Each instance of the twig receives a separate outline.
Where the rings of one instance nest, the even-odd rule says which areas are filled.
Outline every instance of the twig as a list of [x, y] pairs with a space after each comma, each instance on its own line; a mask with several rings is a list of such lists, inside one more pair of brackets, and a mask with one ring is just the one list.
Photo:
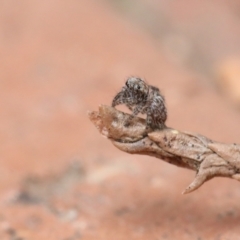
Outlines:
[[103, 105], [99, 107], [99, 112], [94, 111], [89, 113], [89, 118], [98, 129], [100, 133], [110, 139], [114, 145], [121, 150], [133, 154], [140, 154], [152, 156], [163, 160], [174, 165], [194, 170], [196, 171], [196, 175], [193, 181], [183, 192], [183, 194], [189, 193], [197, 189], [205, 182], [217, 176], [225, 177], [229, 177], [240, 181], [240, 145], [234, 144], [224, 144], [213, 141], [201, 135], [184, 132], [181, 132], [171, 128], [166, 128], [162, 130], [157, 130], [151, 131], [146, 129], [145, 119], [135, 117], [129, 121], [131, 115], [119, 111], [114, 108]]

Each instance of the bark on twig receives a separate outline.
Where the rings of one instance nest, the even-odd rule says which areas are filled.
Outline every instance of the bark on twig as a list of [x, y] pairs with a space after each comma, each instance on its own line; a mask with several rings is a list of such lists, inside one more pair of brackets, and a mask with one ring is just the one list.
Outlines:
[[89, 118], [98, 129], [100, 133], [110, 139], [114, 145], [121, 150], [133, 154], [140, 154], [152, 156], [163, 160], [174, 165], [194, 170], [196, 171], [196, 175], [193, 181], [183, 192], [183, 194], [189, 193], [197, 189], [205, 182], [216, 176], [229, 177], [240, 181], [240, 145], [234, 144], [224, 144], [213, 141], [201, 135], [184, 132], [181, 132], [171, 128], [166, 128], [162, 130], [158, 130], [150, 131], [146, 129], [145, 119], [136, 117], [129, 121], [131, 115], [119, 111], [112, 107], [101, 105], [98, 112], [94, 111], [89, 113]]

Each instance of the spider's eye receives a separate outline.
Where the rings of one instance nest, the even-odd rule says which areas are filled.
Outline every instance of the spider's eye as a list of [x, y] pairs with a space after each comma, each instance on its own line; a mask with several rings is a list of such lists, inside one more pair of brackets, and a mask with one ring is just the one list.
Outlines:
[[134, 90], [137, 91], [139, 91], [141, 89], [140, 85], [135, 84], [134, 86]]

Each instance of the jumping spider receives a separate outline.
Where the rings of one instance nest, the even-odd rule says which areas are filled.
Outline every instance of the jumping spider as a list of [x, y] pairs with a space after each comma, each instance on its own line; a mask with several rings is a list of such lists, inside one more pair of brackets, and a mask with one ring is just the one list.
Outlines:
[[147, 118], [146, 120], [147, 128], [158, 129], [162, 129], [166, 127], [165, 122], [167, 118], [167, 110], [165, 106], [165, 99], [161, 94], [158, 88], [147, 84], [145, 81], [140, 78], [135, 77], [131, 77], [127, 79], [127, 80], [121, 91], [115, 96], [112, 102], [112, 107], [114, 107], [121, 104], [125, 104], [132, 112], [132, 117], [131, 115], [130, 120], [139, 113], [146, 114]]

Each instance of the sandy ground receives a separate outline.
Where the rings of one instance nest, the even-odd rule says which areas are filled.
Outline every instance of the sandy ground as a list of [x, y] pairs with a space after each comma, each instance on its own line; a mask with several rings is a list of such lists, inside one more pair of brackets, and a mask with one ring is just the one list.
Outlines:
[[[153, 31], [163, 33], [154, 37], [140, 20], [145, 18], [131, 18], [131, 12], [118, 11], [112, 3], [106, 1], [82, 0], [58, 1], [54, 0], [34, 1], [11, 1], [0, 2], [0, 115], [0, 239], [23, 240], [76, 240], [80, 239], [115, 240], [129, 239], [154, 240], [166, 239], [193, 240], [213, 239], [217, 240], [238, 239], [240, 235], [240, 204], [240, 185], [237, 181], [219, 178], [210, 181], [194, 193], [182, 196], [181, 192], [192, 180], [194, 173], [145, 156], [128, 155], [114, 148], [111, 142], [101, 136], [88, 119], [87, 110], [97, 110], [99, 104], [110, 104], [113, 97], [122, 86], [127, 76], [134, 75], [146, 78], [151, 84], [159, 87], [165, 95], [169, 112], [168, 125], [180, 130], [200, 133], [218, 141], [228, 143], [239, 142], [240, 129], [238, 127], [240, 116], [238, 109], [219, 93], [209, 73], [213, 67], [234, 53], [238, 54], [240, 34], [239, 5], [237, 1], [211, 1], [211, 9], [206, 0], [196, 5], [188, 5], [188, 1], [182, 1], [182, 5], [167, 6], [156, 1], [138, 1], [157, 12], [164, 13], [164, 20], [170, 24], [171, 31], [160, 31], [157, 25]], [[218, 22], [218, 14], [230, 24], [229, 28], [225, 25], [214, 28], [213, 36], [218, 34], [216, 44], [208, 37], [212, 34], [209, 22]], [[180, 32], [185, 39], [173, 37]], [[187, 28], [183, 23], [193, 23]], [[176, 46], [177, 53], [171, 50]], [[184, 47], [191, 45], [190, 50]], [[213, 21], [209, 17], [216, 16]]]

